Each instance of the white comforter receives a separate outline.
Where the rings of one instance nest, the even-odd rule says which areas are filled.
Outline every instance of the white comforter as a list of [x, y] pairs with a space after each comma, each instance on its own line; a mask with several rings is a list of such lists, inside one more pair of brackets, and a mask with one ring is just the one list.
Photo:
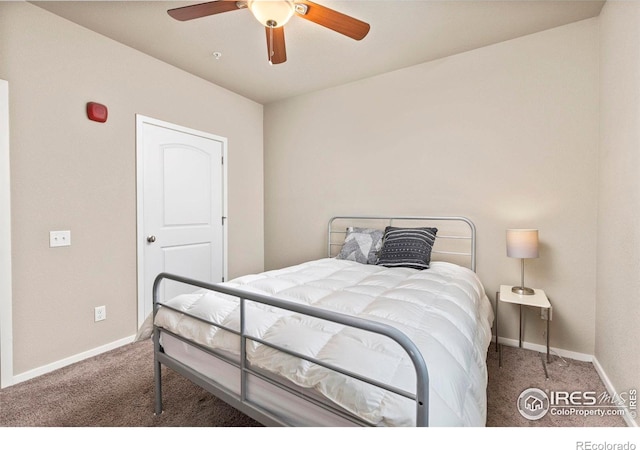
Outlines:
[[[238, 278], [225, 284], [246, 290], [390, 324], [406, 334], [416, 343], [426, 362], [430, 380], [430, 426], [484, 426], [486, 421], [486, 390], [487, 382], [486, 355], [491, 336], [492, 310], [483, 288], [475, 273], [457, 265], [441, 262], [432, 262], [431, 268], [423, 271], [401, 268], [388, 268], [349, 261], [327, 258], [283, 269]], [[398, 344], [385, 337], [248, 302], [246, 326], [249, 334], [362, 374], [414, 393], [416, 384], [413, 364]], [[252, 343], [247, 346], [247, 358], [253, 366], [269, 370], [300, 386], [310, 389], [375, 425], [402, 426], [415, 425], [415, 402], [272, 349], [267, 346]], [[161, 307], [155, 319], [156, 324], [204, 345], [239, 354], [240, 348], [237, 336]], [[234, 329], [239, 329], [239, 305], [237, 299], [201, 289], [193, 294], [181, 295], [167, 302], [172, 306]]]

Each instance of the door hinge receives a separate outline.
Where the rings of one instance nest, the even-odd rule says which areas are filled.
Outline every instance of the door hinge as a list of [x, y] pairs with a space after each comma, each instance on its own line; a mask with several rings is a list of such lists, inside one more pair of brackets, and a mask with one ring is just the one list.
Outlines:
[[225, 282], [225, 278], [223, 276], [222, 278], [222, 282]]
[[222, 156], [221, 159], [221, 164], [224, 165], [224, 156]]
[[222, 223], [223, 227], [225, 224], [225, 220], [227, 219], [224, 215], [222, 218]]

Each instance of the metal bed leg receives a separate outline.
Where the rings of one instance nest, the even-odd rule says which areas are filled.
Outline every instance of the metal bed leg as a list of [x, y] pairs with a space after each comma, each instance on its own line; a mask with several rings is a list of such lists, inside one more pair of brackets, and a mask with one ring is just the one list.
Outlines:
[[162, 397], [162, 389], [161, 368], [161, 364], [158, 360], [157, 356], [160, 350], [159, 335], [159, 330], [155, 329], [153, 338], [154, 346], [154, 381], [155, 403], [155, 416], [161, 415], [163, 410]]

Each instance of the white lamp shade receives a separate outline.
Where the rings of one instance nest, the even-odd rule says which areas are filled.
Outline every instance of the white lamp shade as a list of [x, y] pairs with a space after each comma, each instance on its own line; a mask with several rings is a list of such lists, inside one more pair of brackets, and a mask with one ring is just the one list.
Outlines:
[[282, 0], [278, 1], [268, 0], [249, 0], [247, 3], [248, 7], [259, 22], [268, 27], [279, 27], [284, 26], [293, 15], [295, 8], [294, 2], [291, 0]]
[[507, 256], [515, 258], [536, 258], [539, 256], [538, 249], [538, 229], [508, 229], [506, 233], [507, 249]]

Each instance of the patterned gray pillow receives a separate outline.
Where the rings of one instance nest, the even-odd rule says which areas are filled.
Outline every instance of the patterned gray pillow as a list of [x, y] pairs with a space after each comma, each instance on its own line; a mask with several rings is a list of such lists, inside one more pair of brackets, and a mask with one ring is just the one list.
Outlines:
[[377, 264], [387, 267], [407, 267], [421, 270], [429, 268], [432, 248], [435, 242], [437, 228], [402, 228], [389, 226], [385, 229], [382, 246]]
[[382, 244], [383, 231], [369, 228], [348, 227], [346, 237], [340, 252], [335, 258], [356, 261], [365, 264], [376, 264], [378, 253]]

